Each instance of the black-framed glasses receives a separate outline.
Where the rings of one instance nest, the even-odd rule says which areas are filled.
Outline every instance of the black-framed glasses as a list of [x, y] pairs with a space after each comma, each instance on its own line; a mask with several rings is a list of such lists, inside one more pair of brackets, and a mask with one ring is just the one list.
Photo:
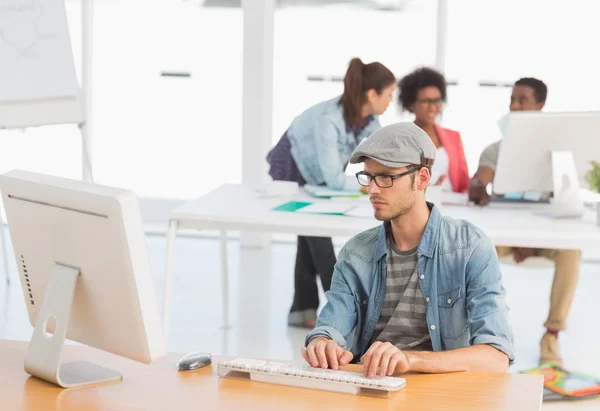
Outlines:
[[372, 175], [362, 171], [356, 173], [356, 177], [359, 184], [365, 187], [369, 187], [371, 182], [374, 181], [376, 185], [380, 188], [388, 188], [392, 187], [395, 180], [406, 175], [412, 174], [420, 169], [419, 167], [415, 167], [408, 170], [402, 173], [394, 175]]
[[437, 98], [435, 99], [419, 99], [418, 98], [417, 103], [425, 105], [441, 105], [443, 101], [442, 100], [441, 98]]

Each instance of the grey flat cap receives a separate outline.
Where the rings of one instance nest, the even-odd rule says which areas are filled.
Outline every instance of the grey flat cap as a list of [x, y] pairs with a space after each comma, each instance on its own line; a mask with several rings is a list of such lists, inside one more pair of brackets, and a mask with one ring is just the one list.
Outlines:
[[370, 158], [388, 167], [396, 168], [414, 164], [415, 165], [432, 166], [435, 158], [436, 152], [435, 146], [426, 132], [412, 122], [400, 122], [383, 127], [373, 133], [356, 148], [350, 159], [350, 163], [355, 164], [363, 162], [365, 158]]

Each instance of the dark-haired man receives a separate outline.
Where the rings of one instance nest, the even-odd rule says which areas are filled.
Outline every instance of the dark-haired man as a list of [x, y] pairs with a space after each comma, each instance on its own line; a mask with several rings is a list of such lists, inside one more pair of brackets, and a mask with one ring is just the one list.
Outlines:
[[[515, 262], [519, 263], [530, 257], [535, 256], [543, 257], [555, 261], [555, 271], [550, 298], [550, 310], [546, 321], [544, 325], [547, 329], [540, 342], [540, 364], [551, 362], [561, 364], [562, 360], [559, 352], [558, 333], [566, 328], [566, 319], [572, 303], [579, 276], [579, 267], [581, 254], [580, 250], [535, 249], [529, 248], [496, 247], [499, 257], [507, 256], [512, 254]], [[490, 199], [486, 188], [493, 180], [499, 153], [501, 140], [487, 147], [482, 153], [480, 158], [479, 167], [472, 180], [469, 189], [469, 198], [477, 204], [486, 206]], [[521, 78], [514, 85], [511, 96], [510, 111], [540, 111], [544, 107], [547, 95], [547, 86], [540, 80], [533, 78]]]

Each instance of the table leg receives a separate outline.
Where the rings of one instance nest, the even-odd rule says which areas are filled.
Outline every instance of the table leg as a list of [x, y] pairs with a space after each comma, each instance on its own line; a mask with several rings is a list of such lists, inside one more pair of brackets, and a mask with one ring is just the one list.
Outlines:
[[228, 329], [232, 327], [229, 323], [229, 286], [228, 269], [227, 230], [220, 230], [220, 244], [221, 266], [222, 292], [222, 304], [223, 326], [224, 329]]
[[172, 273], [173, 269], [173, 255], [177, 229], [178, 228], [178, 224], [177, 220], [170, 220], [169, 225], [166, 242], [166, 251], [165, 266], [164, 283], [163, 306], [163, 328], [165, 340], [168, 342], [170, 305], [171, 303], [173, 279]]

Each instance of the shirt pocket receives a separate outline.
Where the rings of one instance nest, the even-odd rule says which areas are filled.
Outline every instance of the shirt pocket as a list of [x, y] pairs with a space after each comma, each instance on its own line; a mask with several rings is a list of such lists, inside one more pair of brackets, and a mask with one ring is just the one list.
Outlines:
[[464, 291], [459, 287], [449, 291], [443, 292], [438, 294], [439, 322], [440, 333], [443, 338], [455, 339], [460, 337], [468, 328]]

